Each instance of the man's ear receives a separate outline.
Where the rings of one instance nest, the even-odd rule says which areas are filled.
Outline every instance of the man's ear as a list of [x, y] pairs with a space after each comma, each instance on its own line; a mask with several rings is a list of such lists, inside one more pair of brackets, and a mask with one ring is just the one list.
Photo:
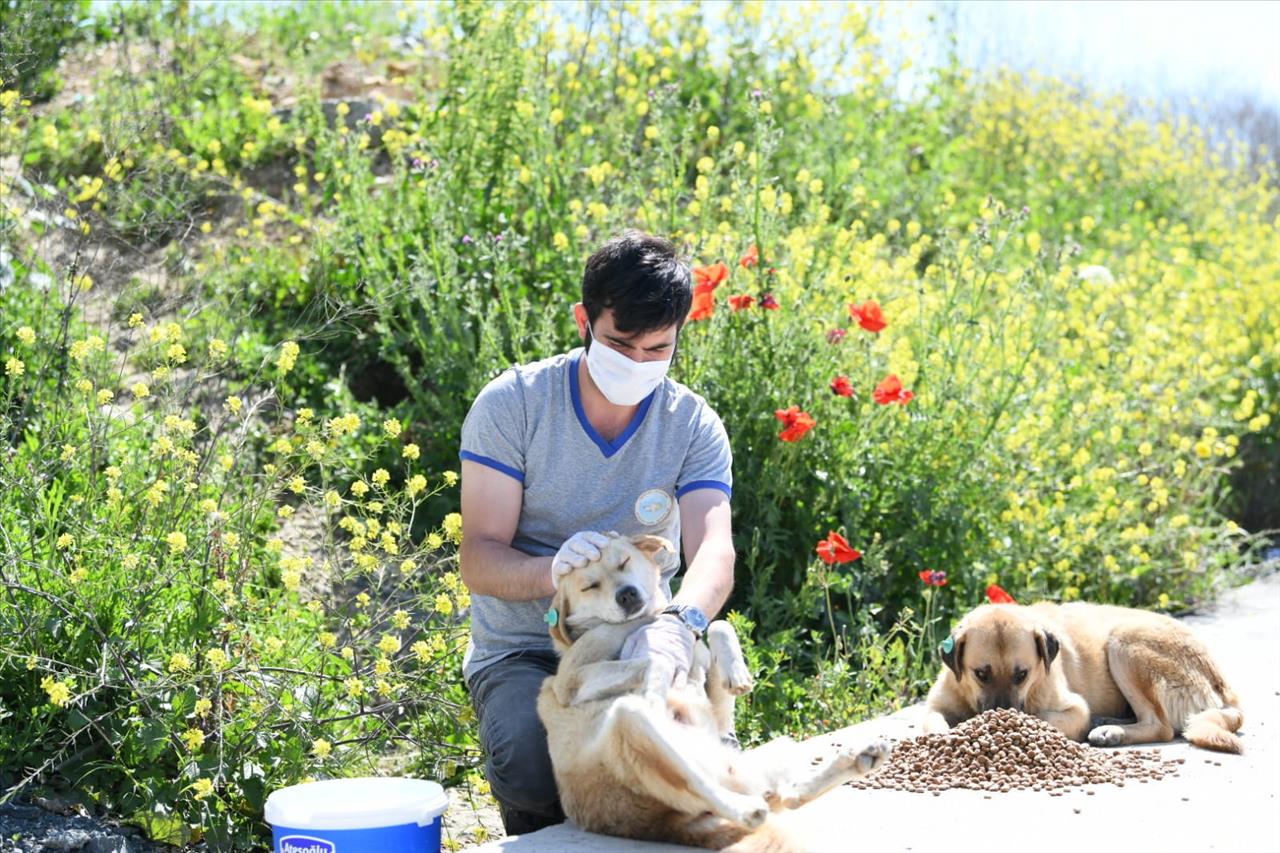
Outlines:
[[963, 660], [964, 638], [963, 633], [958, 629], [941, 643], [941, 655], [944, 662], [952, 671], [957, 680], [961, 680], [964, 669]]
[[561, 578], [559, 586], [552, 600], [551, 606], [546, 618], [549, 625], [549, 633], [555, 644], [565, 647], [571, 646], [573, 641], [569, 632], [568, 621], [570, 614], [569, 596], [565, 594], [567, 576]]
[[630, 543], [643, 553], [653, 562], [659, 562], [658, 558], [660, 553], [664, 551], [674, 554], [675, 549], [671, 542], [665, 538], [649, 534], [643, 534], [630, 537]]
[[1038, 655], [1044, 663], [1047, 672], [1059, 651], [1059, 642], [1054, 634], [1043, 628], [1036, 628], [1035, 639]]

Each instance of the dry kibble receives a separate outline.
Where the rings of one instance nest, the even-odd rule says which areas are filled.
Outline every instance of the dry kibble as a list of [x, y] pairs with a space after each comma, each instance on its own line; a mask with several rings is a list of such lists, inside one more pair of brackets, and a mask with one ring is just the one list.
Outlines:
[[1001, 793], [1021, 789], [1051, 791], [1093, 784], [1114, 784], [1123, 788], [1126, 780], [1137, 779], [1143, 783], [1177, 774], [1178, 760], [1162, 761], [1157, 750], [1112, 750], [1095, 748], [1071, 741], [1046, 721], [1009, 708], [986, 711], [945, 733], [919, 736], [896, 743], [890, 760], [874, 775], [845, 784], [858, 788], [882, 788], [934, 793], [951, 788], [963, 788]]

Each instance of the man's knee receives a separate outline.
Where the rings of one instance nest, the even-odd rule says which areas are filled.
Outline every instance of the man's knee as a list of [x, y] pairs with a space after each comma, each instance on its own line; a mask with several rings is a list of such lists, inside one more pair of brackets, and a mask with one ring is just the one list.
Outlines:
[[488, 739], [481, 737], [487, 754], [486, 773], [492, 792], [496, 798], [520, 810], [534, 812], [545, 812], [556, 808], [559, 799], [550, 758], [547, 748], [545, 731], [540, 725], [524, 731], [501, 730]]
[[554, 668], [554, 662], [532, 657], [517, 657], [494, 665], [480, 674], [470, 686], [479, 717], [480, 740], [487, 757], [486, 772], [494, 796], [509, 807], [525, 812], [541, 814], [559, 813], [558, 799], [545, 731], [536, 711], [537, 696], [542, 682]]

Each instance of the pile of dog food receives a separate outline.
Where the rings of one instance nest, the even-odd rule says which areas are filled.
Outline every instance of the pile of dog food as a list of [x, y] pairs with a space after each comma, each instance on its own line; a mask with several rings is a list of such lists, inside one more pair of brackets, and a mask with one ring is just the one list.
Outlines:
[[1048, 723], [1036, 717], [1011, 709], [990, 710], [961, 724], [946, 733], [920, 736], [897, 743], [890, 759], [876, 774], [846, 784], [859, 788], [880, 788], [935, 793], [951, 788], [962, 788], [993, 792], [1006, 792], [1018, 789], [1052, 791], [1085, 785], [1143, 783], [1175, 775], [1182, 760], [1162, 760], [1156, 750], [1111, 750], [1073, 742]]

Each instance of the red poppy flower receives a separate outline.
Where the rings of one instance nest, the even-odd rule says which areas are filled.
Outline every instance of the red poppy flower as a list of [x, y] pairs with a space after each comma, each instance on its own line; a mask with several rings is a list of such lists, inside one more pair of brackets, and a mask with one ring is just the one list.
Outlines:
[[1006, 603], [1015, 604], [1016, 602], [1012, 596], [999, 586], [994, 583], [986, 587], [986, 594], [990, 603]]
[[840, 375], [831, 380], [830, 387], [834, 394], [845, 397], [854, 397], [855, 391], [847, 375]]
[[945, 571], [925, 569], [919, 572], [920, 579], [928, 586], [939, 587], [944, 586], [948, 583]]
[[875, 300], [869, 300], [861, 305], [849, 304], [849, 310], [851, 315], [859, 324], [862, 328], [873, 333], [877, 333], [886, 327], [887, 323], [881, 308]]
[[686, 321], [696, 321], [710, 318], [714, 311], [714, 290], [728, 278], [728, 269], [721, 261], [709, 266], [701, 267], [696, 267], [692, 270], [695, 283], [692, 306]]
[[704, 287], [709, 290], [713, 290], [727, 279], [729, 272], [727, 267], [722, 261], [708, 266], [696, 267], [692, 270], [696, 290]]
[[740, 259], [739, 264], [741, 268], [747, 268], [758, 263], [759, 255], [757, 246], [752, 244], [745, 255]]
[[748, 294], [729, 295], [728, 302], [729, 306], [733, 311], [737, 311], [751, 308], [755, 303], [755, 298]]
[[760, 307], [765, 310], [778, 310], [780, 305], [772, 293], [766, 293], [762, 295], [760, 302]]
[[862, 556], [861, 552], [851, 547], [844, 537], [833, 531], [829, 531], [828, 537], [817, 544], [816, 551], [819, 557], [828, 565], [856, 561]]
[[874, 389], [873, 396], [876, 403], [883, 405], [887, 405], [891, 403], [898, 403], [904, 405], [914, 398], [914, 392], [904, 389], [900, 380], [895, 374], [891, 374]]
[[826, 336], [826, 339], [829, 344], [836, 345], [840, 343], [843, 340], [847, 333], [846, 329], [837, 327], [829, 330]]
[[786, 409], [775, 410], [775, 415], [785, 426], [779, 437], [783, 442], [796, 442], [805, 434], [816, 425], [815, 419], [806, 412], [801, 411], [799, 406], [794, 405]]
[[695, 290], [691, 309], [686, 321], [691, 322], [710, 318], [714, 311], [714, 296], [711, 289], [703, 290]]

